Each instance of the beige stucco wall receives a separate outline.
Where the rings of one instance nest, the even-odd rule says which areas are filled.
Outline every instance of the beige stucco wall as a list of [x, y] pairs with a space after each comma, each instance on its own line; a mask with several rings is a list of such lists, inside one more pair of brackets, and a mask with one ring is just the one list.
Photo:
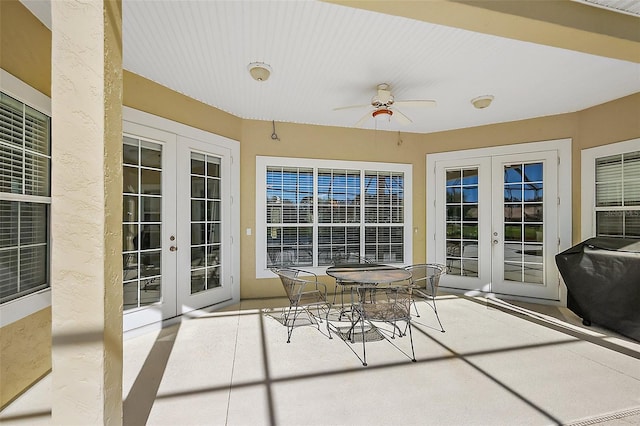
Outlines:
[[[565, 138], [573, 138], [573, 240], [579, 239], [580, 219], [580, 153], [581, 149], [640, 137], [640, 93], [580, 112], [511, 123], [423, 135], [401, 133], [402, 144], [398, 145], [398, 134], [360, 130], [280, 123], [276, 123], [279, 142], [271, 141], [271, 122], [243, 120], [172, 91], [139, 76], [125, 71], [123, 80], [125, 105], [240, 141], [241, 145], [241, 297], [267, 297], [281, 294], [276, 280], [255, 280], [255, 235], [246, 236], [243, 229], [255, 227], [255, 156], [259, 155], [399, 162], [412, 164], [414, 181], [413, 226], [419, 228], [413, 240], [413, 261], [426, 259], [425, 228], [425, 158], [428, 153]], [[51, 33], [16, 0], [0, 0], [0, 66], [46, 95], [51, 95]], [[0, 329], [0, 391], [2, 405], [51, 369], [51, 309], [46, 309]], [[26, 347], [32, 355], [29, 360], [24, 357]], [[9, 369], [16, 374], [5, 374]]]
[[51, 370], [51, 308], [45, 308], [21, 320], [0, 328], [0, 409], [8, 403], [17, 395]]

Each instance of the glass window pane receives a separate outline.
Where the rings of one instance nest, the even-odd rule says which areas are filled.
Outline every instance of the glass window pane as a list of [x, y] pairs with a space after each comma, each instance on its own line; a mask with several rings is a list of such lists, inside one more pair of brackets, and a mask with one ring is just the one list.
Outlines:
[[198, 175], [205, 175], [205, 156], [206, 155], [192, 152], [191, 155], [191, 174]]
[[36, 154], [25, 152], [25, 162], [24, 189], [24, 193], [28, 195], [46, 196], [50, 196], [49, 169], [49, 158]]
[[206, 225], [203, 223], [191, 223], [191, 245], [200, 245], [206, 243], [205, 238], [205, 231]]
[[528, 204], [524, 206], [524, 221], [529, 222], [543, 222], [543, 204]]
[[19, 267], [18, 262], [18, 249], [0, 250], [0, 265], [4, 265], [0, 269], [0, 301], [10, 300], [13, 297], [18, 294], [19, 290], [18, 283], [18, 271]]
[[524, 225], [525, 238], [524, 240], [528, 242], [543, 242], [543, 224], [535, 225], [530, 225], [526, 224], [528, 225]]
[[463, 187], [462, 200], [465, 203], [477, 203], [478, 201], [478, 188], [477, 186], [475, 187]]
[[522, 204], [504, 204], [504, 222], [522, 222]]
[[132, 196], [125, 195], [123, 198], [123, 222], [138, 222], [138, 196]]
[[534, 244], [528, 243], [524, 245], [524, 261], [530, 263], [538, 263], [542, 264], [544, 260], [543, 255], [543, 244]]
[[624, 206], [640, 206], [640, 180], [635, 181], [624, 181]]
[[207, 198], [210, 199], [220, 199], [220, 180], [218, 179], [209, 178], [208, 180], [207, 178]]
[[201, 177], [191, 176], [191, 198], [205, 198], [205, 179]]
[[141, 277], [147, 277], [156, 276], [160, 275], [161, 267], [161, 251], [151, 251], [149, 252], [140, 252], [140, 261], [142, 266], [141, 271]]
[[191, 221], [198, 221], [202, 222], [205, 221], [206, 214], [205, 210], [206, 202], [203, 200], [191, 200]]
[[463, 216], [463, 220], [468, 221], [477, 222], [478, 220], [478, 206], [476, 205], [464, 205], [463, 208], [464, 215]]
[[618, 206], [622, 206], [622, 182], [613, 182], [611, 183], [596, 183], [596, 206], [601, 207]]
[[141, 231], [141, 249], [144, 250], [160, 248], [161, 246], [161, 224], [154, 224], [152, 225], [146, 225], [142, 226]]
[[523, 185], [519, 184], [504, 185], [504, 202], [514, 202], [523, 200], [522, 186]]
[[622, 155], [615, 155], [612, 156], [600, 158], [596, 160], [596, 182], [610, 182], [614, 181], [618, 182], [622, 180]]
[[504, 243], [504, 261], [514, 261], [521, 262], [523, 257], [522, 247], [522, 243]]
[[124, 253], [123, 256], [123, 280], [124, 282], [137, 279], [138, 277], [138, 253]]
[[524, 178], [523, 176], [525, 182], [543, 182], [543, 163], [531, 163], [524, 165]]
[[618, 236], [622, 237], [624, 235], [623, 230], [623, 220], [624, 216], [622, 211], [598, 211], [596, 214], [596, 234], [599, 236]]
[[523, 266], [523, 278], [524, 282], [539, 284], [543, 284], [544, 279], [543, 274], [543, 264], [529, 264], [525, 263]]
[[161, 195], [161, 176], [162, 176], [160, 171], [145, 169], [141, 169], [141, 193], [151, 195]]
[[504, 166], [504, 183], [516, 183], [523, 182], [522, 169], [522, 165], [514, 165], [510, 166]]
[[640, 210], [636, 210], [634, 211], [629, 211], [625, 212], [625, 237], [634, 238], [640, 238]]
[[518, 263], [513, 263], [505, 262], [504, 267], [504, 279], [508, 281], [523, 282], [522, 273], [522, 264]]
[[505, 224], [505, 241], [522, 241], [522, 226], [520, 225]]
[[206, 266], [205, 261], [205, 246], [197, 246], [191, 248], [191, 268], [194, 269], [200, 268]]
[[136, 224], [128, 223], [123, 225], [122, 235], [123, 241], [123, 251], [131, 251], [138, 250], [139, 246], [138, 245], [138, 225]]
[[158, 276], [153, 278], [145, 280], [140, 280], [140, 305], [143, 306], [150, 305], [156, 303], [160, 301], [161, 279], [162, 277]]
[[125, 166], [123, 168], [123, 193], [129, 193], [138, 194], [138, 169], [133, 167]]
[[45, 285], [47, 282], [47, 249], [46, 245], [40, 245], [20, 249], [20, 292], [22, 293], [28, 290]]
[[0, 151], [0, 192], [19, 194], [23, 194], [23, 173], [24, 165], [23, 152], [18, 149], [2, 145]]
[[446, 209], [447, 215], [446, 220], [449, 221], [457, 221], [461, 220], [461, 207], [457, 205], [447, 205]]
[[161, 157], [161, 146], [147, 142], [142, 142], [142, 146], [140, 152], [141, 160], [141, 164], [143, 167], [147, 167], [159, 169], [162, 168]]
[[463, 173], [463, 178], [462, 183], [465, 185], [475, 184], [476, 186], [478, 183], [478, 170], [479, 169], [476, 168], [472, 169], [466, 169], [462, 171]]
[[457, 186], [461, 184], [462, 180], [462, 171], [460, 170], [447, 170], [446, 173], [446, 186]]
[[159, 197], [148, 197], [142, 196], [141, 199], [143, 208], [141, 222], [161, 222], [161, 207], [162, 199]]
[[18, 245], [18, 226], [19, 202], [7, 201], [0, 200], [0, 248], [12, 247]]
[[47, 214], [48, 206], [44, 204], [32, 203], [21, 203], [20, 208], [20, 245], [41, 244], [46, 244], [48, 239], [47, 226]]
[[221, 159], [217, 157], [215, 157], [207, 156], [207, 176], [212, 177], [217, 177], [217, 178], [221, 177], [220, 171], [220, 167]]
[[139, 165], [138, 153], [138, 141], [139, 140], [124, 136], [123, 139], [123, 163], [130, 165]]
[[123, 310], [126, 310], [136, 308], [139, 306], [138, 281], [134, 281], [130, 282], [125, 282], [123, 285]]

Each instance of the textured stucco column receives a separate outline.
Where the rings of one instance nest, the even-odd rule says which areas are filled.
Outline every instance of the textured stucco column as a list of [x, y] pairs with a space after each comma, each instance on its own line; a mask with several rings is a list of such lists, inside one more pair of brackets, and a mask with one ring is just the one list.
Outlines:
[[122, 10], [120, 1], [84, 0], [51, 1], [52, 15], [52, 202], [51, 228], [52, 248], [51, 280], [52, 286], [52, 422], [59, 425], [122, 424], [122, 258], [121, 254], [122, 182]]

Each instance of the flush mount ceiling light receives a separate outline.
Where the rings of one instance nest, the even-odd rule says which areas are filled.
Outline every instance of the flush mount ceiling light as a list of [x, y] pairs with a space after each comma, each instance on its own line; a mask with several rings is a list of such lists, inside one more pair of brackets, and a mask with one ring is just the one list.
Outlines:
[[247, 67], [252, 78], [257, 81], [266, 81], [269, 77], [271, 73], [271, 68], [268, 64], [260, 62], [252, 62]]
[[492, 102], [494, 98], [494, 96], [490, 95], [484, 95], [475, 98], [471, 100], [471, 102], [475, 108], [479, 109], [483, 109], [489, 107]]

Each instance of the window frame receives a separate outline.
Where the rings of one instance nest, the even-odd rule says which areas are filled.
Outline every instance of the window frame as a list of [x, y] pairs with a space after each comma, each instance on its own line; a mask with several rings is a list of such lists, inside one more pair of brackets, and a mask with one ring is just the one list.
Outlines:
[[628, 140], [581, 150], [581, 240], [585, 240], [596, 236], [596, 161], [600, 158], [627, 153], [640, 150], [640, 138], [637, 138]]
[[[272, 167], [289, 167], [310, 168], [314, 169], [314, 211], [317, 211], [317, 183], [316, 179], [318, 169], [338, 169], [367, 171], [404, 173], [404, 206], [403, 237], [404, 241], [403, 254], [404, 263], [398, 263], [399, 266], [410, 264], [412, 260], [413, 246], [413, 225], [412, 214], [413, 210], [412, 171], [413, 166], [409, 164], [338, 160], [327, 160], [307, 158], [256, 156], [256, 203], [255, 226], [255, 254], [256, 278], [273, 278], [273, 274], [267, 267], [267, 217], [267, 168]], [[304, 268], [317, 274], [324, 275], [327, 265]], [[315, 214], [312, 224], [313, 229], [317, 231], [319, 225], [318, 218]], [[317, 250], [317, 232], [315, 232], [313, 245]]]
[[[51, 290], [49, 282], [47, 287], [6, 302], [0, 305], [0, 328], [5, 326], [51, 306]], [[11, 97], [52, 118], [51, 109], [51, 99], [3, 69], [0, 69], [0, 90]], [[26, 202], [33, 201], [45, 201], [51, 204], [51, 197], [10, 194], [3, 193], [3, 200]], [[48, 252], [47, 264], [50, 271], [51, 244], [50, 233], [47, 240]], [[51, 216], [49, 212], [48, 227], [51, 222]]]

